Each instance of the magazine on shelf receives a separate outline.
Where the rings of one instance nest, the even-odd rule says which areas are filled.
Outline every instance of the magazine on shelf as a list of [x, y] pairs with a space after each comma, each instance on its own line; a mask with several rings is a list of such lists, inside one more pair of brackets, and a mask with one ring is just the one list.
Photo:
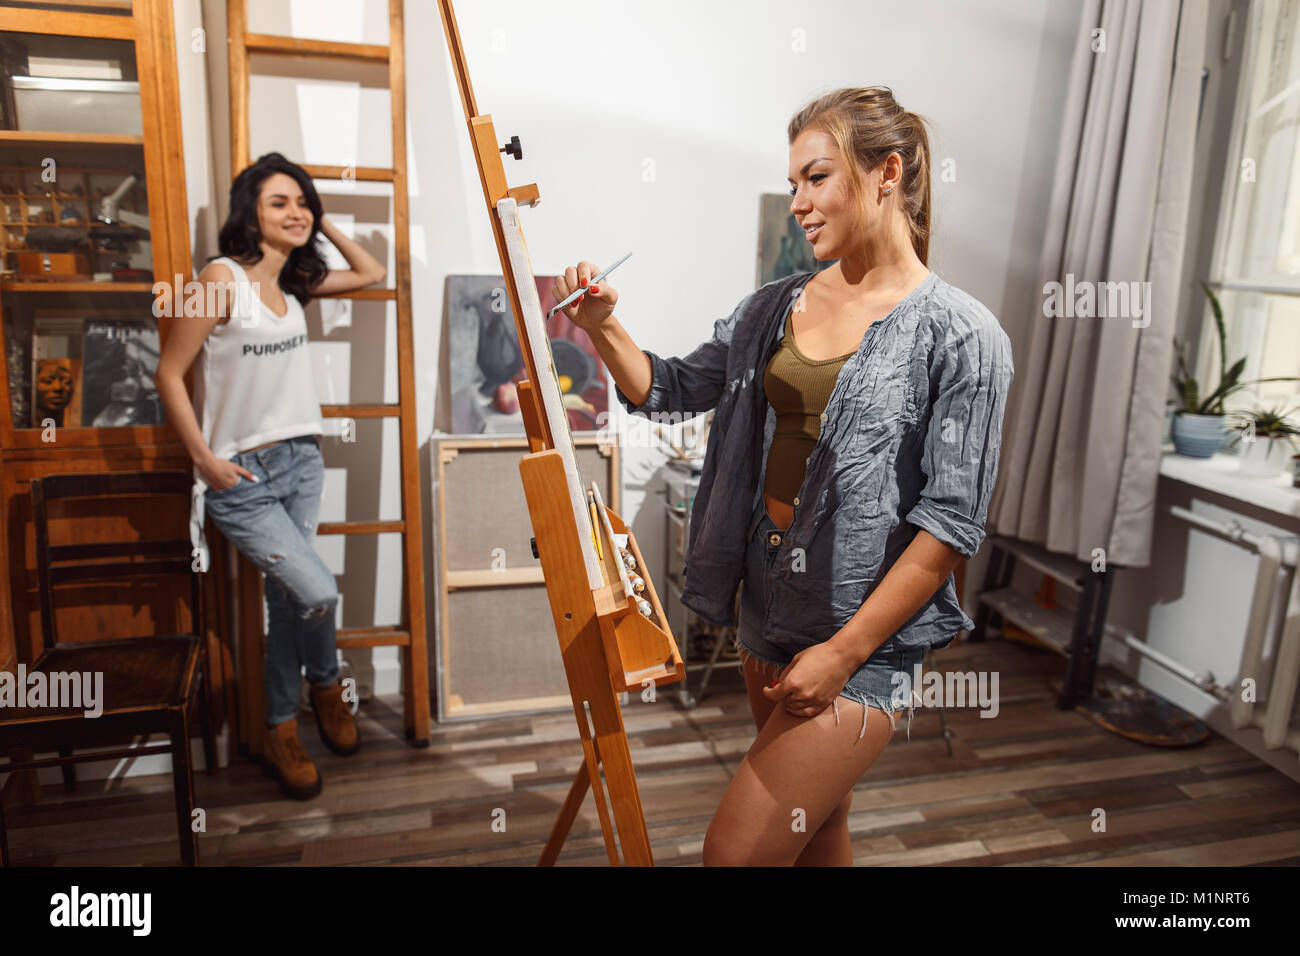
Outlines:
[[110, 319], [93, 319], [85, 321], [83, 369], [84, 391], [82, 424], [89, 427], [109, 427], [131, 425], [157, 425], [163, 422], [162, 408], [153, 380], [160, 354], [159, 332], [155, 323], [148, 319], [114, 318]]

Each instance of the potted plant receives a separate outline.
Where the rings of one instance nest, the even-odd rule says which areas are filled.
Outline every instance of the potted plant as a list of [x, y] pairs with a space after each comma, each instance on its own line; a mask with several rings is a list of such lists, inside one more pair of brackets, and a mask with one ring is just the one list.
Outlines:
[[1300, 430], [1287, 417], [1298, 409], [1285, 410], [1280, 407], [1272, 409], [1256, 408], [1249, 412], [1234, 412], [1241, 434], [1234, 437], [1233, 441], [1242, 440], [1241, 461], [1240, 469], [1244, 474], [1273, 478], [1280, 474], [1296, 450], [1293, 436], [1300, 435]]
[[1212, 307], [1219, 344], [1219, 384], [1202, 399], [1199, 381], [1192, 373], [1185, 358], [1183, 345], [1175, 339], [1178, 369], [1171, 377], [1180, 405], [1174, 416], [1172, 433], [1176, 454], [1197, 458], [1209, 458], [1222, 446], [1226, 432], [1226, 418], [1224, 400], [1249, 385], [1277, 381], [1295, 381], [1295, 377], [1278, 377], [1239, 381], [1247, 360], [1244, 356], [1228, 368], [1226, 360], [1226, 334], [1221, 305], [1208, 284], [1200, 281]]

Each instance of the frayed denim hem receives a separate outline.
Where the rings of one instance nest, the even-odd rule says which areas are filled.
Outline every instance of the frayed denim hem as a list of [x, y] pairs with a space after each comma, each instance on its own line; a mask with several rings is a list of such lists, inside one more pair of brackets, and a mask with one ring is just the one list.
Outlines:
[[746, 662], [752, 660], [763, 677], [773, 680], [778, 679], [780, 672], [791, 662], [787, 661], [783, 663], [770, 660], [754, 653], [738, 640], [737, 645], [742, 666]]
[[[896, 713], [902, 707], [890, 698], [868, 695], [862, 695], [846, 687], [839, 695], [858, 703], [863, 706], [863, 720], [859, 740], [864, 736], [867, 723], [867, 707], [873, 707], [884, 712], [889, 717], [891, 724], [891, 730], [897, 731]], [[910, 701], [907, 706], [908, 718], [907, 734], [910, 742], [910, 729], [915, 710], [914, 702]], [[833, 703], [837, 724], [839, 723], [838, 696]]]
[[[864, 737], [867, 724], [867, 708], [871, 707], [883, 711], [890, 719], [892, 732], [897, 730], [896, 713], [901, 707], [890, 698], [871, 695], [862, 695], [846, 687], [832, 702], [837, 727], [840, 721], [838, 706], [838, 698], [842, 696], [863, 706], [863, 720], [858, 740]], [[738, 641], [739, 655], [742, 665], [752, 659], [761, 675], [768, 680], [776, 680], [789, 662], [781, 663], [769, 660], [755, 654]], [[915, 710], [915, 700], [908, 702], [908, 721], [907, 734], [910, 742], [910, 729]]]

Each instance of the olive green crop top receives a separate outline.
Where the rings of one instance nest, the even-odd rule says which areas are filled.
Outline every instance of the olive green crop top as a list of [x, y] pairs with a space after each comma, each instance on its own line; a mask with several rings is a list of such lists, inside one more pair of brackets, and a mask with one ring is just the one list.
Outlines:
[[764, 493], [776, 500], [792, 505], [805, 476], [808, 458], [820, 435], [821, 418], [842, 366], [855, 352], [824, 360], [811, 360], [800, 352], [794, 339], [791, 312], [787, 316], [781, 345], [767, 365], [764, 378], [764, 393], [775, 413], [776, 425], [767, 460]]

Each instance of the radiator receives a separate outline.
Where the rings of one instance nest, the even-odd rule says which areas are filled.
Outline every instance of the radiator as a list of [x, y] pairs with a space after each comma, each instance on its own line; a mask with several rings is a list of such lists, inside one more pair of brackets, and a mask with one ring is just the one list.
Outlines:
[[[1229, 698], [1230, 720], [1235, 729], [1257, 728], [1262, 731], [1266, 749], [1289, 747], [1300, 754], [1300, 730], [1291, 730], [1290, 725], [1300, 674], [1300, 576], [1297, 572], [1296, 539], [1258, 535], [1252, 537], [1260, 558], [1237, 682]], [[1275, 602], [1283, 605], [1281, 635], [1270, 665], [1264, 658]], [[1283, 571], [1289, 581], [1281, 602], [1275, 600], [1278, 571]], [[1256, 686], [1255, 700], [1243, 700], [1243, 681], [1253, 678]]]

